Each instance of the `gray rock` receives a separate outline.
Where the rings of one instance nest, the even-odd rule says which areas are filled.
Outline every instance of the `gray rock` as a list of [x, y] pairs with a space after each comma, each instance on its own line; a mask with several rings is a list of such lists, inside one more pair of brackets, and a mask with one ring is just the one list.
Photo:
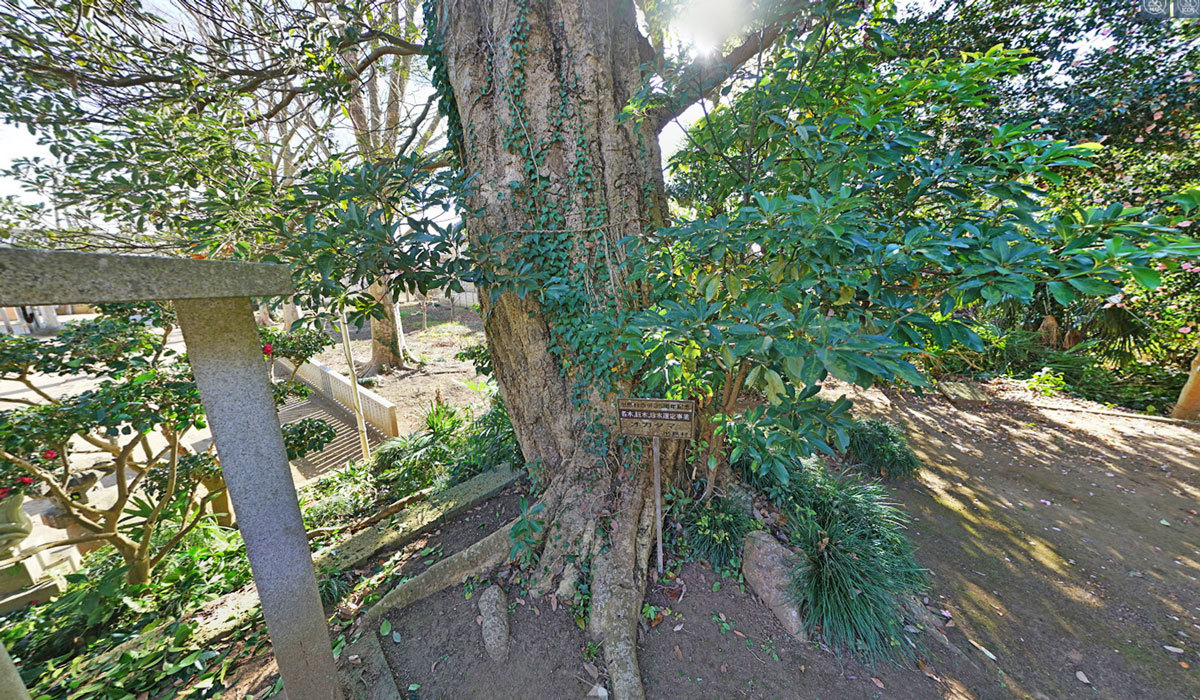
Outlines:
[[509, 627], [507, 613], [507, 600], [504, 592], [500, 587], [493, 585], [485, 589], [479, 596], [478, 605], [482, 618], [482, 632], [484, 647], [492, 661], [502, 662], [507, 659], [509, 647]]
[[808, 642], [797, 603], [790, 591], [791, 571], [795, 564], [793, 552], [779, 542], [768, 532], [760, 530], [752, 532], [746, 537], [742, 568], [744, 578], [754, 592], [776, 616], [790, 635], [803, 642]]
[[989, 397], [977, 384], [966, 382], [941, 381], [936, 384], [937, 390], [949, 399], [954, 406], [961, 408], [981, 405], [989, 402]]

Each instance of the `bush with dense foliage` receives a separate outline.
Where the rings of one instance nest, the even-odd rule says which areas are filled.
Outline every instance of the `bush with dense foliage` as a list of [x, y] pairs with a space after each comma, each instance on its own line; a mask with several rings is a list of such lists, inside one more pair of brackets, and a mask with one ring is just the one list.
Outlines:
[[846, 450], [847, 456], [855, 462], [856, 466], [871, 475], [890, 479], [899, 478], [911, 478], [919, 471], [921, 464], [909, 445], [904, 431], [898, 426], [888, 421], [877, 419], [853, 420], [848, 429], [849, 440]]
[[461, 482], [484, 471], [506, 464], [515, 470], [524, 467], [524, 460], [502, 401], [498, 395], [493, 397], [488, 409], [473, 420], [465, 410], [440, 401], [434, 402], [426, 415], [423, 430], [387, 440], [376, 449], [373, 459], [373, 470], [378, 480], [404, 492], [432, 486], [442, 489]]
[[[206, 520], [190, 531], [171, 552], [148, 583], [131, 585], [125, 582], [127, 567], [114, 549], [105, 548], [88, 555], [81, 570], [67, 576], [67, 591], [50, 603], [28, 607], [5, 615], [0, 626], [0, 639], [20, 662], [22, 675], [36, 697], [108, 698], [135, 697], [141, 692], [160, 691], [177, 679], [187, 679], [213, 672], [211, 661], [220, 669], [221, 653], [190, 648], [187, 643], [192, 627], [180, 621], [204, 603], [246, 585], [252, 578], [240, 535]], [[159, 627], [166, 629], [163, 645], [133, 649], [110, 667], [100, 683], [87, 663], [127, 640]], [[154, 535], [161, 540], [169, 536], [170, 528], [162, 528]]]
[[681, 513], [682, 524], [684, 529], [687, 555], [690, 559], [707, 561], [715, 571], [724, 572], [735, 571], [739, 568], [746, 535], [756, 526], [747, 511], [745, 505], [730, 497], [715, 496], [710, 498], [696, 500], [686, 499], [678, 500], [674, 505]]

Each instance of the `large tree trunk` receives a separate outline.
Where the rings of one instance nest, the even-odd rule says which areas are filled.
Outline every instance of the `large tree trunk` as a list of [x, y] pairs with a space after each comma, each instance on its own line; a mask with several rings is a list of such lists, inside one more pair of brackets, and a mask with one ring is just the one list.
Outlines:
[[[627, 0], [442, 0], [436, 20], [443, 43], [442, 52], [462, 126], [461, 159], [476, 188], [468, 204], [481, 214], [466, 221], [471, 244], [478, 251], [497, 250], [500, 262], [484, 270], [500, 277], [517, 262], [533, 263], [543, 289], [552, 276], [579, 302], [575, 308], [532, 291], [520, 296], [510, 289], [493, 301], [485, 285], [479, 297], [495, 375], [524, 454], [542, 485], [548, 525], [538, 569], [538, 589], [571, 597], [580, 574], [578, 563], [591, 560], [592, 585], [591, 633], [602, 639], [616, 698], [643, 697], [636, 657], [637, 621], [644, 588], [654, 514], [652, 483], [644, 456], [634, 457], [616, 445], [613, 399], [633, 386], [612, 355], [615, 339], [592, 341], [593, 348], [571, 343], [576, 314], [591, 313], [611, 320], [640, 303], [641, 291], [626, 278], [624, 237], [642, 240], [662, 221], [664, 206], [660, 153], [654, 131], [616, 118], [641, 83], [646, 44], [638, 32], [633, 4]], [[663, 457], [667, 480], [680, 462], [680, 446], [672, 444]], [[576, 377], [593, 376], [599, 363], [607, 363], [598, 379], [582, 385]], [[499, 247], [486, 241], [497, 234], [508, 237]]]
[[1175, 418], [1192, 419], [1200, 419], [1200, 350], [1191, 362], [1189, 377], [1181, 391], [1171, 416]]
[[362, 372], [362, 376], [372, 376], [384, 365], [394, 368], [407, 368], [412, 364], [412, 359], [403, 343], [401, 332], [396, 323], [396, 311], [393, 297], [385, 282], [381, 280], [371, 286], [369, 291], [383, 307], [383, 318], [370, 317], [371, 337], [371, 357], [368, 365]]

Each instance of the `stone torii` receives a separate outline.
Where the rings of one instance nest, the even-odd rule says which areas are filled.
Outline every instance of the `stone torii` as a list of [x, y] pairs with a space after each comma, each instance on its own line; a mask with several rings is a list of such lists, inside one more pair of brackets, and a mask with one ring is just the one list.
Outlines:
[[[0, 248], [0, 306], [172, 300], [246, 548], [285, 691], [292, 700], [342, 700], [340, 689], [308, 543], [258, 337], [251, 297], [282, 296], [294, 293], [288, 268], [278, 265], [5, 248]], [[0, 698], [29, 698], [6, 651], [0, 646]]]

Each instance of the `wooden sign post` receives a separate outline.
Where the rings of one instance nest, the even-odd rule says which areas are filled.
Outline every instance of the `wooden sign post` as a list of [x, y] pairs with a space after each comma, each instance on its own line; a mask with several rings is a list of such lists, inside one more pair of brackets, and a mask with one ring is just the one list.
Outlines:
[[663, 570], [660, 455], [660, 438], [693, 440], [695, 425], [695, 401], [689, 400], [634, 399], [618, 399], [618, 431], [621, 435], [630, 436], [651, 437], [655, 500], [657, 560], [657, 571], [661, 575]]

